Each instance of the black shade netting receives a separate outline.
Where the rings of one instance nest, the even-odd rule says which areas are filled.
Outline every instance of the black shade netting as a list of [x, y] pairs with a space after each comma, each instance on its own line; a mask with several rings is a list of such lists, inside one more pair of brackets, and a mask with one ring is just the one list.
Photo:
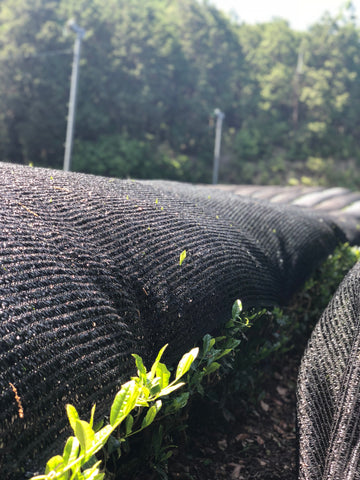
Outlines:
[[[88, 416], [92, 404], [97, 402], [99, 418], [107, 410], [117, 389], [134, 371], [132, 353], [138, 353], [149, 363], [165, 343], [170, 343], [168, 361], [176, 360], [206, 333], [213, 331], [228, 319], [233, 301], [240, 298], [246, 308], [284, 303], [315, 266], [333, 250], [338, 242], [344, 240], [342, 232], [328, 219], [297, 208], [285, 207], [210, 189], [168, 182], [127, 181], [0, 163], [0, 440], [1, 472], [5, 478], [16, 478], [20, 469], [33, 471], [61, 448], [65, 437], [71, 434], [65, 413], [66, 402], [74, 404], [82, 416]], [[180, 267], [178, 258], [185, 249], [188, 255]], [[19, 414], [19, 406], [12, 385], [21, 401], [23, 419]]]
[[360, 479], [360, 263], [358, 263], [345, 278], [313, 331], [309, 344], [303, 358], [298, 378], [298, 418], [300, 438], [300, 480], [353, 480]]

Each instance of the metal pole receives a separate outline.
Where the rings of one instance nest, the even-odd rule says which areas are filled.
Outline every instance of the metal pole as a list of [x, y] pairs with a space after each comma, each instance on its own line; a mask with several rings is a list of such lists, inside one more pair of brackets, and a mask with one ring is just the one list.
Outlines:
[[77, 91], [79, 74], [79, 65], [82, 40], [85, 34], [85, 30], [81, 28], [74, 23], [69, 23], [69, 27], [76, 33], [76, 37], [74, 45], [74, 53], [72, 69], [68, 116], [67, 123], [67, 127], [65, 147], [64, 162], [63, 171], [69, 171], [70, 169], [71, 159], [75, 120]]
[[220, 158], [221, 141], [222, 125], [223, 121], [226, 115], [217, 108], [213, 111], [216, 117], [216, 124], [215, 141], [214, 154], [213, 177], [213, 183], [214, 185], [218, 183], [218, 177]]

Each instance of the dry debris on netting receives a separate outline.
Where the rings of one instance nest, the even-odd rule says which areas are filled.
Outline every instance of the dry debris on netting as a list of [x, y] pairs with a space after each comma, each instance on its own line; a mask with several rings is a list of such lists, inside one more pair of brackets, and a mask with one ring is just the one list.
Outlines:
[[[43, 467], [43, 462], [61, 447], [68, 434], [65, 403], [75, 403], [81, 416], [87, 415], [92, 404], [97, 402], [99, 417], [107, 410], [117, 389], [134, 371], [130, 353], [139, 353], [147, 362], [166, 343], [170, 343], [168, 361], [176, 359], [204, 335], [227, 321], [233, 300], [241, 298], [245, 308], [285, 303], [320, 261], [326, 257], [345, 236], [337, 225], [325, 215], [206, 188], [169, 182], [127, 181], [6, 164], [0, 164], [1, 227], [0, 238], [0, 385], [0, 462], [3, 478], [16, 478], [21, 468], [31, 472]], [[180, 267], [179, 256], [185, 249], [188, 255]]]

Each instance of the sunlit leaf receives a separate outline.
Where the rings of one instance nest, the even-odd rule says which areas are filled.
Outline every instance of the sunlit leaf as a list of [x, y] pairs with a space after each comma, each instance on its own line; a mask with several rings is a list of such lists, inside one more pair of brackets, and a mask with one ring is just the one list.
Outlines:
[[95, 439], [95, 433], [88, 422], [81, 420], [77, 420], [75, 426], [75, 433], [76, 437], [78, 440], [83, 451], [85, 452], [89, 450], [93, 444]]
[[146, 369], [143, 363], [143, 362], [142, 358], [138, 355], [136, 354], [132, 354], [132, 355], [135, 359], [136, 366], [138, 370], [139, 374], [139, 377], [146, 381]]
[[185, 383], [183, 382], [181, 382], [174, 385], [171, 385], [167, 387], [161, 391], [159, 396], [164, 396], [168, 395], [174, 391], [185, 385]]
[[85, 470], [82, 474], [83, 476], [82, 475], [83, 480], [101, 480], [103, 479], [105, 474], [99, 472], [99, 467], [101, 463], [101, 461], [96, 462], [91, 468]]
[[183, 250], [180, 255], [179, 264], [181, 266], [186, 257], [187, 253], [186, 250]]
[[160, 362], [157, 366], [156, 372], [156, 376], [159, 377], [159, 383], [160, 389], [162, 389], [168, 386], [170, 377], [170, 372], [167, 368], [165, 364], [161, 363]]
[[167, 348], [168, 344], [167, 344], [162, 347], [157, 356], [155, 361], [152, 366], [149, 377], [150, 381], [151, 380], [154, 378], [157, 368], [158, 365], [166, 348]]
[[109, 437], [113, 431], [114, 430], [112, 426], [110, 425], [106, 425], [106, 426], [102, 428], [102, 429], [95, 433], [95, 443], [101, 445], [105, 445], [106, 442]]
[[45, 470], [45, 474], [47, 474], [53, 471], [57, 471], [57, 469], [62, 468], [64, 465], [64, 460], [62, 456], [61, 455], [58, 455], [54, 456], [47, 462]]
[[96, 406], [96, 404], [94, 404], [91, 410], [90, 420], [89, 425], [90, 423], [91, 428], [93, 428], [94, 417]]
[[196, 347], [182, 357], [177, 367], [176, 374], [176, 381], [180, 378], [190, 369], [191, 365], [196, 358], [199, 352], [199, 348], [197, 347]]
[[132, 380], [122, 385], [121, 390], [117, 394], [112, 405], [110, 413], [110, 422], [111, 426], [119, 424], [131, 411], [134, 407], [138, 398], [139, 388], [135, 381]]
[[72, 436], [67, 439], [64, 449], [63, 454], [64, 464], [69, 464], [73, 462], [78, 456], [79, 452], [79, 447], [80, 445], [78, 439]]
[[67, 404], [66, 407], [67, 414], [69, 421], [70, 424], [75, 434], [75, 428], [77, 419], [78, 420], [80, 420], [80, 418], [76, 409], [73, 405], [69, 404]]
[[239, 317], [242, 311], [242, 303], [239, 299], [235, 301], [232, 307], [232, 318], [234, 319]]

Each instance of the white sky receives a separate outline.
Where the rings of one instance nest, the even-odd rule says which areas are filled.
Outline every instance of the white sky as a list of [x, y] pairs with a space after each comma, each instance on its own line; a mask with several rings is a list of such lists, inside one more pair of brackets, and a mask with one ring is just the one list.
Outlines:
[[[305, 30], [312, 24], [319, 20], [325, 11], [335, 15], [344, 4], [345, 0], [210, 0], [216, 7], [226, 12], [234, 11], [241, 22], [250, 23], [250, 24], [269, 21], [274, 17], [280, 17], [289, 21], [291, 28], [298, 30]], [[353, 4], [358, 18], [360, 17], [360, 0], [353, 0]]]

